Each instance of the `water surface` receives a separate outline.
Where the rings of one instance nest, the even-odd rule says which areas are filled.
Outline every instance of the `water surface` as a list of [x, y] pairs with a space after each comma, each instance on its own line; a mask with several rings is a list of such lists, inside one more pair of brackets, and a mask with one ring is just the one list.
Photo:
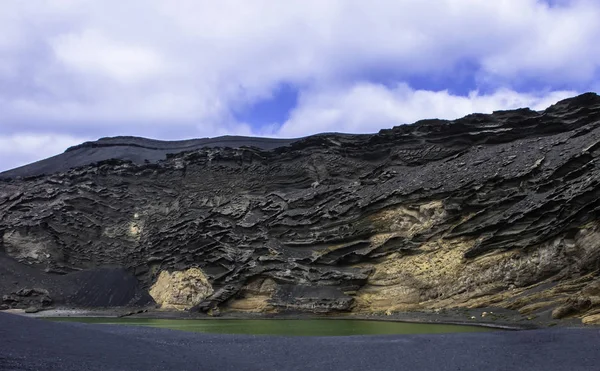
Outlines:
[[360, 320], [340, 319], [257, 319], [253, 320], [239, 319], [157, 319], [123, 318], [101, 318], [89, 317], [83, 318], [64, 317], [60, 318], [49, 318], [53, 321], [72, 322], [81, 322], [99, 324], [116, 324], [154, 327], [206, 333], [241, 334], [268, 335], [304, 336], [336, 336], [359, 335], [410, 334], [450, 333], [461, 332], [479, 332], [492, 331], [492, 329], [482, 327], [441, 324], [431, 324], [396, 322]]

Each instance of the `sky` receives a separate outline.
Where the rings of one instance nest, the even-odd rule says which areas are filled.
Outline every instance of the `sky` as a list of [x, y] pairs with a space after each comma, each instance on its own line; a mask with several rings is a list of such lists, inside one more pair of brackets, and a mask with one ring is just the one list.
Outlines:
[[279, 137], [299, 137], [322, 132], [370, 133], [427, 118], [455, 119], [471, 113], [526, 107], [541, 110], [558, 101], [587, 91], [600, 92], [600, 0], [193, 0], [3, 0], [0, 9], [0, 172], [63, 152], [69, 146], [107, 136], [130, 135], [169, 140], [218, 136], [228, 134]]

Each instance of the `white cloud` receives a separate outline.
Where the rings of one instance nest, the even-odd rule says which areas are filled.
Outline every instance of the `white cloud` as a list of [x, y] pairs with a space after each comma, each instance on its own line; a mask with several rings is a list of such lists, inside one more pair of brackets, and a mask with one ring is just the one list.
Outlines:
[[289, 120], [275, 134], [284, 137], [295, 137], [314, 133], [335, 131], [353, 133], [370, 133], [380, 131], [378, 130], [429, 118], [450, 119], [459, 118], [471, 113], [490, 113], [496, 110], [529, 107], [536, 110], [542, 110], [562, 99], [575, 95], [574, 91], [556, 91], [543, 94], [532, 94], [520, 93], [507, 89], [502, 89], [490, 94], [479, 94], [476, 90], [467, 96], [458, 96], [445, 91], [414, 90], [404, 83], [392, 88], [370, 83], [359, 83], [353, 86], [306, 93], [302, 96], [298, 107], [293, 111]]
[[[256, 0], [250, 5], [244, 0], [202, 1], [183, 0], [176, 3], [164, 0], [101, 1], [12, 1], [4, 5], [7, 14], [16, 14], [0, 26], [0, 35], [10, 34], [0, 45], [1, 53], [8, 56], [0, 67], [4, 74], [21, 70], [21, 84], [47, 94], [26, 94], [17, 100], [12, 95], [2, 110], [11, 114], [13, 104], [36, 108], [24, 111], [16, 108], [12, 114], [32, 121], [48, 116], [60, 116], [55, 107], [67, 107], [65, 115], [79, 122], [108, 120], [112, 117], [145, 120], [154, 115], [165, 125], [178, 121], [197, 122], [217, 120], [228, 116], [237, 107], [266, 97], [283, 81], [301, 86], [343, 81], [373, 70], [385, 70], [402, 78], [417, 74], [438, 75], [451, 74], [455, 65], [466, 60], [481, 64], [480, 71], [472, 71], [482, 82], [499, 80], [509, 88], [522, 72], [530, 78], [562, 84], [591, 80], [600, 66], [599, 22], [600, 3], [593, 1], [576, 1], [567, 6], [551, 7], [540, 1], [528, 0], [485, 1], [477, 0], [440, 0], [433, 2], [406, 0], [377, 0], [369, 2], [354, 0]], [[44, 53], [44, 48], [53, 52], [42, 56], [40, 63], [23, 61], [33, 52]]]
[[488, 74], [508, 80], [521, 77], [543, 77], [549, 82], [584, 82], [594, 78], [600, 65], [600, 49], [597, 45], [597, 41], [600, 34], [600, 7], [597, 1], [576, 1], [570, 6], [565, 6], [550, 8], [543, 6], [538, 6], [539, 11], [526, 13], [524, 21], [535, 17], [536, 21], [520, 30], [520, 37], [513, 38], [510, 43], [482, 57], [481, 60], [485, 70]]
[[159, 75], [162, 67], [162, 60], [153, 50], [134, 45], [128, 45], [107, 39], [99, 30], [85, 30], [79, 34], [62, 35], [52, 42], [53, 49], [58, 60], [68, 68], [84, 73], [99, 74], [103, 77], [111, 78], [120, 83], [128, 83], [139, 82]]

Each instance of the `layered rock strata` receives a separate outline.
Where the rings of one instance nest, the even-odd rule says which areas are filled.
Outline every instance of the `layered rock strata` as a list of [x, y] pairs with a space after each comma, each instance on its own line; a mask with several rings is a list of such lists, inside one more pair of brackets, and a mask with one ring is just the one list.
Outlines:
[[[600, 96], [589, 93], [553, 105], [541, 113], [527, 109], [470, 115], [454, 121], [426, 120], [368, 135], [325, 134], [284, 142], [241, 139], [232, 146], [185, 146], [134, 138], [114, 138], [83, 144], [43, 163], [0, 173], [0, 251], [26, 265], [56, 276], [108, 266], [119, 266], [137, 278], [159, 303], [177, 309], [272, 312], [295, 311], [323, 313], [349, 312], [365, 313], [444, 308], [499, 306], [527, 313], [551, 313], [556, 318], [577, 316], [589, 323], [597, 322], [600, 311]], [[65, 169], [69, 161], [78, 167]], [[112, 149], [98, 154], [97, 149]]]

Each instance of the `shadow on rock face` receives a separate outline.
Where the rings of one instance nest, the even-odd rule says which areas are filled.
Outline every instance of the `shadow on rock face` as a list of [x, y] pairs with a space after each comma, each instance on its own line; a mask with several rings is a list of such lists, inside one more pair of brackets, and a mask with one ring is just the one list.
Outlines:
[[281, 285], [276, 291], [272, 301], [273, 305], [283, 311], [294, 311], [320, 313], [338, 312], [349, 311], [353, 302], [353, 298], [343, 293], [338, 287], [324, 286]]
[[113, 269], [109, 268], [84, 271], [70, 274], [68, 278], [72, 281], [77, 288], [76, 292], [66, 299], [68, 304], [83, 307], [130, 307], [148, 305], [155, 303], [152, 297], [144, 290], [140, 288], [138, 280], [132, 275], [123, 269], [117, 268]]

